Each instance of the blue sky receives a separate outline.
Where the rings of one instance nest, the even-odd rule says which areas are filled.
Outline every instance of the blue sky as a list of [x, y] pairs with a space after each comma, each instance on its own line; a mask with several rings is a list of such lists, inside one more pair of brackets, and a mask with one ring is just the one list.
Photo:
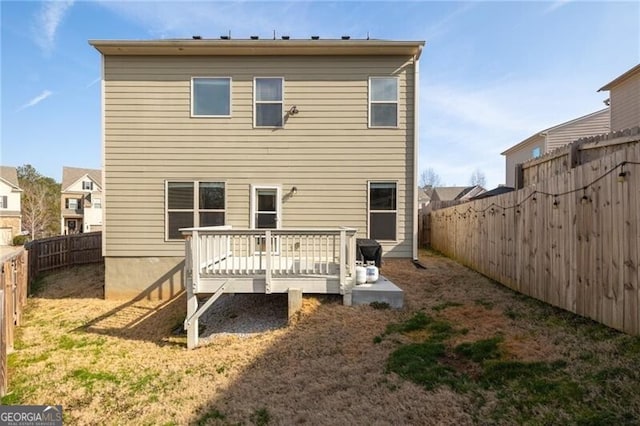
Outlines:
[[258, 35], [264, 38], [285, 34], [297, 39], [319, 34], [323, 38], [338, 38], [343, 35], [399, 40], [426, 40], [421, 62], [420, 139], [420, 170], [431, 166], [447, 185], [467, 185], [474, 169], [484, 171], [490, 188], [504, 182], [504, 159], [499, 153], [544, 128], [602, 109], [607, 93], [597, 93], [597, 89], [640, 62], [640, 2], [580, 2], [567, 0], [550, 2], [357, 2], [353, 1], [241, 2], [59, 1], [4, 1], [0, 2], [1, 28], [1, 115], [0, 164], [9, 165], [32, 164], [40, 172], [60, 181], [62, 166], [101, 168], [100, 87], [100, 55], [86, 43], [90, 39], [149, 39], [200, 36], [214, 39], [230, 31], [235, 39]]

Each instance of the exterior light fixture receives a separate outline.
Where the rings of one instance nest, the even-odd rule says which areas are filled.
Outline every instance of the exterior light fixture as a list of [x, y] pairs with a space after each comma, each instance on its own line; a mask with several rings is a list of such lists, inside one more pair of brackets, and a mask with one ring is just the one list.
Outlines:
[[293, 115], [295, 115], [299, 113], [299, 111], [296, 105], [294, 105], [288, 110], [288, 114], [292, 116]]
[[298, 190], [296, 186], [293, 186], [290, 191], [291, 195], [296, 195]]
[[618, 175], [617, 180], [619, 183], [623, 183], [625, 180], [626, 174], [627, 174], [623, 169]]

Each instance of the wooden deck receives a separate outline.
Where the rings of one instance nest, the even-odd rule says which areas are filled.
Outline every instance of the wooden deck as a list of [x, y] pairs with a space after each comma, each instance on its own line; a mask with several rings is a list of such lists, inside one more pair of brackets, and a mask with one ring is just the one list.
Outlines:
[[[185, 249], [185, 273], [187, 292], [187, 318], [185, 322], [189, 348], [197, 346], [198, 319], [219, 296], [225, 293], [290, 293], [294, 290], [296, 297], [302, 293], [342, 294], [346, 305], [351, 305], [351, 293], [355, 283], [356, 231], [349, 228], [327, 229], [232, 229], [229, 225], [224, 227], [192, 228], [182, 230], [186, 238]], [[199, 298], [210, 296], [200, 307]]]

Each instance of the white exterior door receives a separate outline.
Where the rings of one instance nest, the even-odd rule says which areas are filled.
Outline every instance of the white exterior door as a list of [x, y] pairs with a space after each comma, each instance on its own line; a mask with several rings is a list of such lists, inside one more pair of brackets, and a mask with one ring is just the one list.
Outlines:
[[[281, 212], [281, 185], [251, 185], [251, 229], [279, 229], [282, 227]], [[256, 251], [264, 251], [265, 247], [265, 242], [260, 238], [256, 243]], [[274, 253], [279, 251], [277, 239], [275, 240], [273, 249]]]
[[251, 191], [252, 195], [251, 204], [251, 229], [278, 229], [282, 227], [281, 212], [281, 185], [253, 185]]

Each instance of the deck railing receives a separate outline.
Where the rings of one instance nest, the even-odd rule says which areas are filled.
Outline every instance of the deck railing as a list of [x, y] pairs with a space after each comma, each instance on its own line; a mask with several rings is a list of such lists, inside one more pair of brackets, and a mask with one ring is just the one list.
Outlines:
[[182, 230], [186, 237], [186, 253], [187, 265], [192, 271], [195, 289], [200, 278], [245, 277], [264, 277], [268, 289], [272, 278], [333, 277], [339, 279], [341, 288], [354, 273], [355, 265], [355, 230], [350, 228], [322, 229], [233, 229], [229, 226], [222, 227], [192, 228]]

